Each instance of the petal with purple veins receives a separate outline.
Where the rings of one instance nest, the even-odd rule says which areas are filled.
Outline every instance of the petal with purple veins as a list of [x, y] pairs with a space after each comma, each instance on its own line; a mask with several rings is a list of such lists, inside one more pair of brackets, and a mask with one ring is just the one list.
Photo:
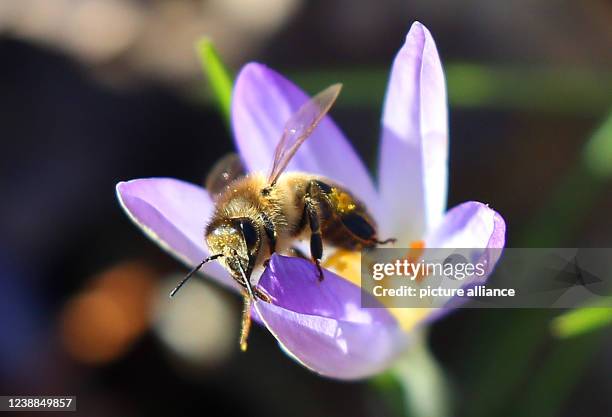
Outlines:
[[379, 180], [381, 197], [387, 210], [384, 217], [391, 221], [383, 226], [386, 233], [393, 235], [401, 231], [398, 242], [399, 247], [408, 245], [410, 241], [418, 240], [442, 219], [446, 206], [448, 169], [447, 165], [448, 151], [447, 104], [444, 74], [434, 41], [428, 30], [421, 24], [417, 22], [412, 25], [405, 42], [395, 59], [387, 89], [382, 121], [382, 138], [379, 168]]
[[269, 267], [263, 274], [259, 283], [275, 300], [274, 305], [258, 301], [255, 306], [257, 313], [285, 351], [303, 365], [320, 374], [341, 379], [354, 379], [365, 378], [383, 370], [405, 349], [408, 342], [406, 335], [399, 327], [394, 317], [384, 308], [361, 308], [361, 288], [325, 269], [325, 280], [319, 283], [316, 268], [307, 260], [273, 255]]
[[[232, 102], [232, 123], [236, 145], [245, 164], [250, 171], [257, 171], [268, 173], [271, 167], [275, 148], [279, 141], [287, 121], [309, 98], [299, 87], [276, 72], [263, 65], [256, 63], [250, 63], [243, 68], [236, 81]], [[375, 212], [378, 206], [378, 199], [373, 182], [366, 168], [350, 144], [330, 116], [326, 116], [295, 155], [287, 169], [293, 171], [301, 171], [325, 176], [345, 186], [355, 194]]]
[[[170, 178], [147, 178], [118, 183], [116, 187], [117, 196], [123, 208], [128, 215], [141, 229], [146, 235], [188, 266], [194, 266], [209, 254], [204, 242], [204, 232], [206, 224], [213, 210], [213, 204], [206, 190], [193, 184]], [[232, 281], [219, 264], [213, 262], [206, 266], [205, 272], [224, 284], [234, 286]]]

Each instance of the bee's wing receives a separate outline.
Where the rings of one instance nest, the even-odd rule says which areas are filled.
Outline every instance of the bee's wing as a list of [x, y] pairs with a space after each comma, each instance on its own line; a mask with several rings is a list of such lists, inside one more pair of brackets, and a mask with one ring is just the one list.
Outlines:
[[206, 189], [214, 196], [224, 191], [232, 181], [245, 175], [246, 171], [239, 156], [235, 153], [229, 153], [220, 159], [209, 172], [206, 178], [205, 185]]
[[329, 110], [339, 95], [342, 85], [340, 84], [334, 84], [319, 93], [299, 108], [299, 110], [290, 117], [285, 126], [280, 141], [275, 150], [273, 164], [268, 179], [269, 184], [274, 184], [280, 175], [286, 168], [292, 158], [300, 146], [312, 133], [319, 123]]

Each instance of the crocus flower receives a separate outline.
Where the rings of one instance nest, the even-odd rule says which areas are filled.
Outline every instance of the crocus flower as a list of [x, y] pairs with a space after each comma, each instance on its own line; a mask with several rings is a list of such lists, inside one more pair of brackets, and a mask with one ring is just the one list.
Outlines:
[[[503, 248], [505, 241], [505, 224], [501, 216], [485, 204], [469, 201], [446, 211], [448, 138], [446, 90], [443, 71], [433, 38], [425, 27], [417, 22], [412, 25], [405, 42], [394, 61], [383, 110], [381, 147], [377, 188], [360, 159], [335, 123], [327, 115], [295, 156], [287, 170], [320, 174], [342, 184], [367, 204], [379, 224], [380, 236], [397, 238], [396, 247], [471, 248]], [[365, 378], [383, 370], [409, 347], [414, 329], [438, 316], [429, 309], [413, 309], [361, 308], [361, 288], [353, 282], [351, 270], [359, 267], [358, 257], [352, 253], [328, 260], [324, 265], [335, 266], [338, 274], [326, 269], [324, 280], [319, 283], [312, 263], [306, 260], [274, 254], [257, 284], [273, 297], [274, 303], [255, 301], [256, 319], [267, 327], [288, 354], [303, 365], [320, 374], [341, 379]], [[196, 185], [170, 178], [147, 178], [117, 184], [118, 199], [131, 219], [162, 247], [191, 267], [209, 255], [204, 240], [204, 230], [213, 208], [213, 202], [206, 190]], [[238, 75], [233, 93], [232, 122], [236, 146], [248, 171], [268, 171], [274, 151], [286, 121], [309, 97], [287, 79], [261, 64], [249, 63]], [[216, 263], [206, 265], [205, 273], [221, 283], [233, 288], [237, 287], [227, 273]], [[491, 271], [497, 259], [489, 259], [487, 273]]]

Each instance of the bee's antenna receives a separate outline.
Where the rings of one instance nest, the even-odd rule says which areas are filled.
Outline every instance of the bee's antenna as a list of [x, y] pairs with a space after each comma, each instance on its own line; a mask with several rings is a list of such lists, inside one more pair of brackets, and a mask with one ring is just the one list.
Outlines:
[[216, 259], [225, 255], [221, 254], [216, 254], [206, 258], [190, 271], [170, 293], [169, 296], [171, 299], [187, 281], [206, 263]]

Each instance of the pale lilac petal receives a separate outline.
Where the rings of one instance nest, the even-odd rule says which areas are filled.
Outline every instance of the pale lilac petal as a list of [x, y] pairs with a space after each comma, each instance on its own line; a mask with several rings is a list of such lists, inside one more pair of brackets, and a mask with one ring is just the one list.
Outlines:
[[473, 201], [460, 204], [448, 211], [440, 225], [430, 233], [426, 239], [426, 247], [435, 248], [485, 248], [490, 247], [503, 248], [505, 243], [505, 223], [500, 215], [485, 204]]
[[429, 32], [422, 24], [417, 22], [412, 25], [405, 42], [394, 61], [385, 99], [382, 123], [383, 130], [379, 168], [379, 187], [385, 211], [383, 218], [391, 220], [383, 226], [386, 233], [397, 236], [399, 246], [407, 245], [411, 241], [421, 239], [426, 231], [434, 227], [441, 221], [446, 207], [448, 172], [448, 132], [446, 91], [443, 70], [434, 41]]
[[[493, 271], [502, 253], [505, 243], [505, 222], [499, 214], [484, 204], [477, 202], [467, 202], [453, 208], [446, 214], [439, 227], [430, 232], [425, 241], [426, 249], [422, 256], [422, 262], [429, 264], [444, 264], [452, 256], [461, 256], [464, 260], [458, 257], [458, 262], [469, 262], [474, 265], [480, 264], [484, 271], [483, 275], [475, 274], [458, 279], [450, 279], [444, 276], [430, 275], [425, 276], [422, 285], [441, 286], [448, 289], [455, 288], [464, 288], [485, 283], [488, 278]], [[431, 307], [443, 307], [427, 318], [423, 324], [427, 324], [438, 319], [467, 301], [466, 297], [436, 297], [425, 301]]]
[[[204, 232], [206, 224], [212, 212], [213, 204], [206, 190], [193, 184], [170, 178], [147, 178], [118, 183], [116, 187], [117, 196], [123, 208], [129, 216], [141, 229], [147, 236], [188, 266], [194, 266], [209, 254], [204, 242]], [[220, 265], [215, 262], [210, 262], [202, 272], [213, 277], [223, 284], [233, 285], [232, 281]]]
[[319, 283], [316, 269], [311, 262], [297, 258], [291, 258], [274, 255], [271, 259], [270, 266], [261, 277], [259, 284], [275, 299], [274, 304], [256, 302], [257, 313], [285, 351], [304, 366], [320, 374], [341, 379], [356, 379], [368, 377], [385, 369], [407, 345], [408, 341], [405, 333], [400, 329], [396, 320], [385, 308], [361, 308], [361, 289], [348, 281], [326, 270], [324, 280]]
[[[247, 167], [251, 171], [269, 172], [275, 148], [280, 139], [286, 122], [293, 113], [308, 100], [308, 96], [298, 87], [276, 72], [259, 63], [250, 63], [244, 67], [238, 76], [234, 89], [232, 105], [232, 123], [237, 148]], [[288, 170], [318, 174], [329, 178], [345, 186], [354, 193], [375, 212], [378, 206], [378, 197], [372, 180], [366, 168], [350, 144], [331, 118], [327, 116], [321, 122], [312, 135], [302, 146], [288, 166]]]
[[480, 262], [485, 262], [487, 266], [485, 276], [479, 280], [484, 281], [492, 271], [504, 248], [506, 228], [504, 220], [500, 215], [485, 204], [473, 201], [463, 203], [449, 210], [439, 226], [426, 237], [426, 248], [470, 248], [478, 250], [478, 254], [472, 252], [471, 259]]
[[386, 369], [403, 348], [399, 345], [401, 335], [398, 330], [392, 330], [385, 327], [378, 327], [365, 324], [340, 321], [317, 316], [311, 316], [297, 313], [268, 304], [260, 302], [256, 305], [267, 327], [277, 339], [281, 347], [293, 358], [307, 368], [319, 374], [333, 378], [349, 380], [365, 378], [376, 374]]

